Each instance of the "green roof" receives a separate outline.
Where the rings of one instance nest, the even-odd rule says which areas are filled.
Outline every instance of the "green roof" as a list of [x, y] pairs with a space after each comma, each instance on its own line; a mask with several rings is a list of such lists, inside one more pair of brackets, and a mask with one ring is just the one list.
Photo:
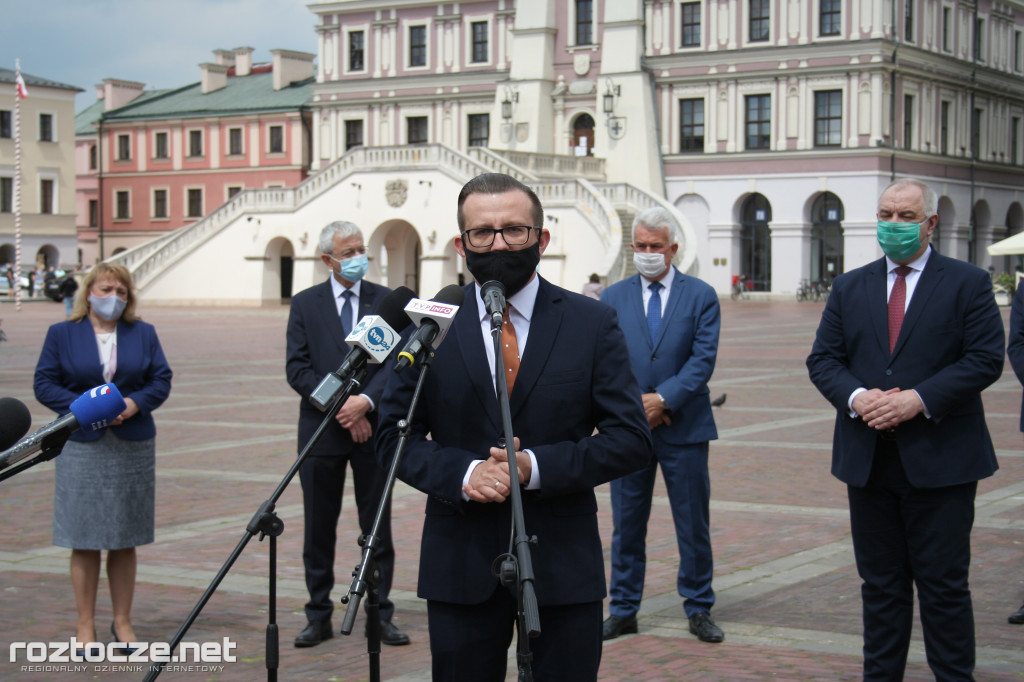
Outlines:
[[[95, 125], [105, 113], [105, 101], [99, 99], [77, 113], [75, 117], [75, 135], [88, 135], [97, 133]], [[163, 95], [173, 91], [168, 89], [144, 91], [128, 104], [132, 105], [138, 104]]]
[[228, 76], [226, 87], [206, 94], [201, 93], [201, 83], [196, 83], [173, 90], [163, 91], [161, 95], [148, 98], [144, 101], [140, 98], [117, 109], [102, 114], [103, 121], [124, 121], [146, 119], [204, 117], [261, 112], [296, 110], [310, 101], [312, 96], [312, 85], [315, 79], [311, 77], [291, 84], [277, 91], [273, 90], [273, 73], [268, 72], [242, 76]]

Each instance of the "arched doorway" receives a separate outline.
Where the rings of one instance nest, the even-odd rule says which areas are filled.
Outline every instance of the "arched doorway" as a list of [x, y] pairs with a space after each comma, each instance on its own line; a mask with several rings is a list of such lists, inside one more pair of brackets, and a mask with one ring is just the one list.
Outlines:
[[824, 192], [815, 199], [812, 208], [811, 249], [810, 278], [812, 282], [829, 282], [844, 271], [844, 259], [842, 222], [844, 218], [844, 210], [842, 202], [834, 193]]
[[271, 240], [267, 245], [265, 252], [265, 265], [263, 273], [263, 289], [262, 300], [267, 301], [288, 301], [291, 297], [293, 289], [294, 267], [294, 248], [290, 240], [282, 237], [278, 237]]
[[44, 268], [55, 267], [60, 265], [59, 249], [51, 244], [45, 244], [37, 250], [36, 260], [37, 264], [41, 264]]
[[583, 113], [574, 120], [573, 127], [573, 151], [575, 156], [593, 156], [595, 125], [594, 119], [589, 114]]
[[771, 219], [771, 206], [767, 199], [758, 192], [745, 199], [741, 209], [741, 248], [740, 275], [745, 276], [748, 290], [757, 291], [771, 291], [771, 242], [769, 226]]
[[409, 223], [403, 220], [391, 220], [383, 223], [372, 232], [367, 245], [370, 262], [370, 268], [367, 277], [380, 282], [391, 288], [405, 286], [425, 297], [431, 296], [434, 292], [420, 292], [420, 258], [422, 251], [419, 235]]

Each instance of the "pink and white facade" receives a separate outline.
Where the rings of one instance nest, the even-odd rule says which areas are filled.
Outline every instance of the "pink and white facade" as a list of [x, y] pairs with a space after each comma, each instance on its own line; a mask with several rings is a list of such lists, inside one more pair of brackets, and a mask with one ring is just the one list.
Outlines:
[[[310, 115], [305, 108], [313, 73], [313, 54], [274, 49], [272, 64], [252, 64], [252, 48], [239, 48], [233, 51], [216, 50], [216, 63], [201, 64], [201, 81], [181, 88], [144, 95], [106, 111], [95, 121], [92, 140], [82, 139], [79, 155], [87, 170], [81, 180], [97, 187], [94, 192], [82, 184], [79, 237], [86, 265], [197, 221], [243, 190], [294, 187], [308, 175], [310, 152]], [[89, 201], [96, 201], [96, 222], [90, 219]], [[95, 153], [98, 157], [95, 169], [87, 169]]]
[[[575, 290], [594, 272], [612, 282], [630, 273], [629, 229], [634, 213], [654, 204], [675, 210], [684, 230], [678, 265], [728, 294], [734, 276], [744, 275], [759, 295], [790, 298], [802, 279], [825, 280], [881, 256], [874, 234], [877, 195], [891, 179], [913, 175], [932, 183], [940, 197], [937, 245], [944, 253], [999, 270], [1014, 270], [1016, 258], [989, 258], [985, 246], [1024, 229], [1024, 45], [1024, 1], [1012, 0], [483, 0], [472, 2], [319, 0], [308, 5], [317, 18], [318, 63], [307, 106], [310, 119], [310, 177], [287, 193], [264, 189], [234, 200], [210, 222], [199, 221], [189, 243], [217, 243], [220, 254], [197, 247], [174, 266], [184, 272], [213, 269], [225, 253], [243, 253], [248, 273], [225, 298], [235, 301], [273, 299], [283, 277], [293, 277], [294, 291], [319, 279], [314, 235], [330, 220], [349, 219], [362, 226], [371, 252], [371, 277], [431, 293], [465, 274], [453, 248], [456, 197], [464, 181], [483, 171], [511, 172], [536, 189], [544, 202], [553, 240], [539, 267], [548, 279]], [[164, 182], [172, 198], [186, 204], [191, 181], [204, 185], [206, 213], [230, 191], [220, 174], [238, 172], [224, 155], [190, 166], [185, 157]], [[105, 136], [104, 155], [116, 178], [104, 181], [106, 204], [115, 201], [109, 192], [129, 190], [131, 209], [123, 227], [143, 231], [154, 185], [135, 188], [135, 177], [152, 169], [110, 162], [108, 148], [116, 148], [121, 128]], [[123, 121], [136, 148], [146, 148], [160, 123]], [[203, 126], [204, 143], [219, 148], [233, 123], [222, 117]], [[169, 285], [149, 289], [155, 297], [207, 295]], [[149, 273], [167, 258], [140, 252], [131, 258]], [[196, 121], [182, 119], [174, 144], [185, 144]], [[246, 140], [265, 140], [260, 123], [248, 120]], [[190, 220], [190, 216], [166, 219], [168, 229]], [[256, 165], [244, 171], [260, 181]]]

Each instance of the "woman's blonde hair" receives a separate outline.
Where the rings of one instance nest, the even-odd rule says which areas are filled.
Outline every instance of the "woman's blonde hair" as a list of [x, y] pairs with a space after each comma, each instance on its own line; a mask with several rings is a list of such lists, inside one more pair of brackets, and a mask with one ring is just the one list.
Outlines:
[[91, 288], [96, 281], [107, 276], [111, 276], [125, 286], [128, 291], [126, 306], [120, 318], [129, 324], [139, 319], [135, 314], [136, 298], [131, 276], [127, 268], [119, 264], [100, 262], [95, 265], [86, 273], [80, 286], [76, 292], [71, 313], [68, 319], [72, 321], [78, 321], [86, 318], [90, 310], [89, 299]]

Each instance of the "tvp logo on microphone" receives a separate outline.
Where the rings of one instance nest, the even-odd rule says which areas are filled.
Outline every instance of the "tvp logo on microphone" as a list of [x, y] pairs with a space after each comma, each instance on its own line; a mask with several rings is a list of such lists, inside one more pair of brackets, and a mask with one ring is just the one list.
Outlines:
[[413, 318], [413, 315], [423, 316], [428, 315], [435, 318], [438, 317], [449, 319], [453, 317], [458, 310], [458, 306], [450, 305], [430, 300], [414, 299], [408, 303], [405, 309], [412, 319], [416, 321], [420, 318]]

